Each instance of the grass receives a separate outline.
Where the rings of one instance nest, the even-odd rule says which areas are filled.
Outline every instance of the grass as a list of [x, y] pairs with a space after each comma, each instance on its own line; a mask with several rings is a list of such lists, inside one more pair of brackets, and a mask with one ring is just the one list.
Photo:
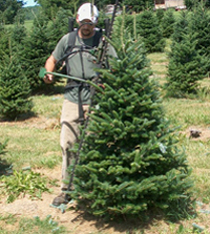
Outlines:
[[7, 139], [9, 139], [7, 150], [6, 159], [9, 164], [13, 164], [15, 169], [30, 165], [30, 166], [35, 167], [47, 167], [51, 168], [59, 163], [61, 159], [60, 158], [59, 133], [60, 131], [59, 120], [62, 103], [62, 95], [56, 96], [45, 96], [34, 96], [33, 99], [34, 106], [33, 111], [37, 116], [28, 121], [17, 121], [12, 123], [4, 124], [0, 125], [1, 135], [1, 142], [3, 142]]
[[[12, 164], [14, 169], [20, 169], [24, 167], [29, 166], [34, 169], [45, 169], [52, 168], [61, 163], [59, 140], [60, 129], [59, 122], [63, 98], [61, 94], [47, 96], [43, 95], [33, 97], [34, 106], [33, 111], [37, 115], [28, 120], [22, 121], [0, 123], [0, 142], [2, 143], [9, 139], [5, 153], [0, 156], [3, 161], [9, 166]], [[171, 125], [175, 126], [179, 126], [178, 133], [180, 144], [186, 152], [189, 164], [192, 169], [192, 175], [194, 182], [194, 192], [197, 201], [203, 203], [202, 208], [205, 206], [205, 210], [210, 210], [209, 206], [210, 200], [210, 103], [209, 105], [210, 95], [208, 91], [210, 84], [209, 78], [201, 82], [201, 87], [207, 88], [207, 90], [201, 89], [198, 96], [190, 99], [185, 99], [163, 98], [163, 106], [167, 118], [171, 120]], [[138, 234], [142, 233], [155, 234], [174, 234], [199, 233], [199, 229], [193, 228], [192, 222], [205, 229], [202, 233], [210, 233], [209, 228], [210, 225], [209, 220], [210, 214], [205, 214], [198, 211], [198, 215], [192, 219], [180, 221], [180, 223], [170, 223], [163, 220], [155, 220], [144, 229], [138, 228], [132, 231], [127, 231], [126, 234]], [[4, 216], [0, 216], [0, 233], [5, 234], [16, 233], [14, 234], [39, 233], [51, 233], [53, 228], [59, 227], [59, 225], [55, 226], [51, 225], [48, 218], [42, 220], [38, 219], [25, 219], [16, 217], [9, 214]], [[154, 73], [154, 78], [163, 85], [167, 70], [167, 57], [166, 53], [153, 53], [148, 56], [151, 61], [151, 65]], [[192, 139], [188, 137], [190, 127], [201, 129], [206, 135], [197, 139]], [[58, 228], [56, 233], [66, 233], [64, 229]], [[94, 234], [105, 234], [105, 232], [98, 232]]]
[[43, 192], [50, 192], [49, 188], [48, 187], [47, 180], [43, 177], [42, 177], [40, 173], [36, 173], [32, 171], [27, 172], [23, 171], [13, 171], [13, 174], [9, 176], [2, 176], [1, 179], [1, 188], [2, 188], [1, 192], [2, 194], [7, 196], [7, 203], [11, 203], [14, 201], [21, 195], [29, 194], [31, 199], [37, 198], [40, 199]]
[[24, 24], [25, 28], [26, 26], [27, 31], [30, 31], [33, 25], [33, 20], [26, 20]]
[[[67, 232], [63, 226], [59, 226], [57, 222], [54, 221], [50, 215], [48, 215], [45, 219], [41, 219], [35, 215], [34, 219], [28, 219], [24, 218], [20, 219], [12, 215], [6, 215], [4, 216], [0, 216], [0, 233], [3, 234], [23, 234], [21, 233], [28, 234], [40, 234], [38, 233], [45, 234], [53, 233], [56, 234], [67, 234]], [[10, 230], [9, 231], [4, 228], [8, 226], [10, 226]]]
[[163, 105], [165, 109], [167, 117], [170, 119], [173, 124], [182, 126], [186, 128], [187, 127], [194, 125], [203, 125], [208, 126], [210, 123], [210, 117], [209, 119], [210, 111], [210, 106], [209, 101], [204, 101], [196, 99], [166, 99], [163, 101]]
[[11, 126], [0, 126], [2, 134], [1, 136], [1, 140], [9, 139], [7, 150], [6, 159], [9, 164], [13, 164], [15, 169], [30, 165], [30, 166], [34, 167], [38, 167], [42, 166], [46, 167], [53, 167], [48, 165], [53, 163], [55, 166], [59, 161], [59, 157], [57, 157], [60, 153], [60, 149], [59, 144], [54, 143], [59, 141], [59, 136], [58, 138], [59, 130], [57, 129], [53, 130], [39, 129], [27, 127]]

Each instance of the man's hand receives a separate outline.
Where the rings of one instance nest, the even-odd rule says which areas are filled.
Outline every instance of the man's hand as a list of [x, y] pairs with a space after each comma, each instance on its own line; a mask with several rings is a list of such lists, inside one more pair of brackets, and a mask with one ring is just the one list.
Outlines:
[[53, 75], [51, 74], [47, 74], [43, 77], [45, 78], [43, 79], [46, 84], [50, 84], [53, 83], [54, 79], [53, 80]]
[[[57, 62], [56, 59], [52, 56], [54, 55], [50, 55], [50, 56], [47, 60], [45, 64], [45, 68], [47, 72], [53, 72], [55, 68], [56, 62]], [[50, 84], [53, 83], [54, 79], [53, 80], [53, 75], [51, 74], [46, 74], [44, 78], [45, 79], [43, 79], [46, 84]]]
[[102, 88], [102, 89], [106, 89], [105, 88], [104, 84], [99, 83], [98, 86]]

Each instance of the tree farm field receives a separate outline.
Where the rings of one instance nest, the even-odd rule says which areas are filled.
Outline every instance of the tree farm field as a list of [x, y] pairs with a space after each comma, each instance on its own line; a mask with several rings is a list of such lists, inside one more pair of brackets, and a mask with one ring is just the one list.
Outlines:
[[[201, 233], [210, 233], [210, 117], [210, 81], [207, 76], [200, 84], [200, 90], [197, 96], [184, 99], [162, 98], [162, 103], [166, 116], [170, 121], [172, 126], [175, 127], [179, 140], [180, 148], [186, 151], [187, 157], [189, 164], [192, 169], [192, 177], [194, 181], [194, 185], [193, 190], [196, 201], [196, 214], [176, 223], [170, 222], [158, 216], [152, 219], [144, 220], [135, 220], [131, 221], [121, 220], [106, 222], [75, 209], [75, 202], [68, 204], [64, 212], [51, 206], [52, 199], [60, 193], [61, 155], [59, 143], [60, 128], [59, 121], [63, 99], [62, 92], [53, 92], [49, 95], [37, 95], [32, 97], [34, 105], [33, 112], [36, 114], [32, 117], [10, 122], [4, 121], [0, 121], [0, 143], [7, 142], [4, 154], [0, 154], [0, 233], [5, 234], [16, 233], [14, 234], [39, 233], [45, 234], [52, 233], [95, 234], [108, 234], [112, 233], [116, 234], [120, 233], [127, 234], [139, 234], [143, 233], [150, 234]], [[156, 79], [160, 86], [160, 93], [162, 93], [162, 86], [166, 80], [168, 62], [166, 53], [154, 53], [148, 55], [153, 73], [152, 79]], [[16, 181], [21, 179], [24, 170], [35, 180], [40, 176], [44, 180], [37, 182], [43, 185], [43, 193], [36, 194], [20, 193], [20, 195], [16, 196], [18, 188]], [[200, 136], [196, 138], [190, 137], [190, 132], [193, 128], [200, 132]], [[3, 179], [6, 174], [6, 178], [11, 178], [7, 188], [4, 186]], [[8, 204], [8, 199], [11, 192], [14, 196], [14, 201]], [[56, 87], [63, 86], [59, 82]]]

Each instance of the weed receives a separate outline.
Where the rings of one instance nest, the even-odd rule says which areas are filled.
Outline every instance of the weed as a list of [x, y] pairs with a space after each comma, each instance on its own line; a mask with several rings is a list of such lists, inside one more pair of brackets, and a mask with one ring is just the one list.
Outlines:
[[32, 171], [14, 171], [13, 175], [9, 176], [2, 176], [0, 179], [1, 182], [0, 187], [4, 188], [2, 192], [3, 194], [7, 195], [7, 202], [10, 203], [12, 202], [18, 197], [22, 194], [24, 196], [25, 194], [29, 194], [31, 198], [36, 198], [41, 199], [41, 194], [44, 192], [50, 192], [46, 185], [46, 178], [41, 177], [40, 173], [36, 173]]
[[11, 224], [12, 225], [17, 222], [17, 220], [14, 215], [10, 214], [9, 214], [5, 216], [1, 216], [0, 214], [0, 221], [3, 221], [7, 224]]
[[[0, 227], [0, 233], [3, 234], [27, 234], [39, 234], [37, 233], [47, 234], [51, 233], [56, 234], [63, 234], [67, 233], [64, 227], [65, 226], [58, 226], [58, 223], [53, 220], [50, 214], [43, 220], [42, 220], [37, 216], [34, 217], [34, 219], [31, 219], [23, 218], [19, 220], [15, 219], [16, 225], [16, 227], [18, 222], [18, 227], [15, 228], [15, 230], [11, 231], [4, 230], [3, 227]], [[8, 217], [9, 216], [1, 217], [0, 215], [0, 221], [2, 220], [6, 222], [6, 220]], [[10, 219], [12, 218], [10, 217], [9, 217]]]
[[35, 225], [33, 226], [37, 226], [42, 229], [40, 230], [46, 231], [42, 233], [48, 233], [47, 231], [50, 231], [55, 234], [66, 233], [64, 227], [59, 227], [57, 222], [53, 221], [53, 218], [52, 220], [51, 215], [49, 215], [43, 220], [39, 220], [41, 219], [37, 216], [33, 218], [35, 219], [31, 222]]
[[8, 141], [8, 139], [6, 139], [4, 143], [1, 143], [0, 141], [0, 155], [5, 153], [5, 149], [7, 145]]

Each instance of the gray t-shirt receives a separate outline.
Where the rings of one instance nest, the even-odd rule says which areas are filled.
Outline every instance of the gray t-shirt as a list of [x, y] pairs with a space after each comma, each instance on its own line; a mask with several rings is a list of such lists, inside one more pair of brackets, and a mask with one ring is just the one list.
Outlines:
[[[96, 57], [92, 55], [93, 54], [86, 51], [94, 51], [90, 48], [85, 47], [85, 45], [92, 46], [93, 44], [93, 37], [83, 40], [76, 37], [75, 44], [76, 48], [73, 48], [72, 52], [76, 52], [70, 55], [66, 61], [67, 62], [69, 67], [70, 67], [70, 72], [69, 70], [68, 75], [85, 79], [89, 79], [90, 80], [97, 76], [95, 69], [100, 67], [98, 66], [101, 66], [94, 61], [96, 61]], [[57, 61], [61, 59], [65, 54], [68, 48], [69, 38], [69, 33], [68, 33], [61, 38], [52, 54]], [[78, 93], [79, 86], [74, 83], [74, 85], [67, 86], [65, 90], [64, 97], [70, 101], [76, 103], [78, 103], [78, 97], [79, 91]], [[90, 100], [90, 86], [84, 83], [81, 89], [81, 99], [83, 104], [89, 104]], [[113, 47], [109, 46], [107, 55], [108, 54], [112, 56], [117, 57], [116, 53]], [[79, 51], [81, 48], [82, 44], [85, 51], [84, 50], [81, 54]]]

